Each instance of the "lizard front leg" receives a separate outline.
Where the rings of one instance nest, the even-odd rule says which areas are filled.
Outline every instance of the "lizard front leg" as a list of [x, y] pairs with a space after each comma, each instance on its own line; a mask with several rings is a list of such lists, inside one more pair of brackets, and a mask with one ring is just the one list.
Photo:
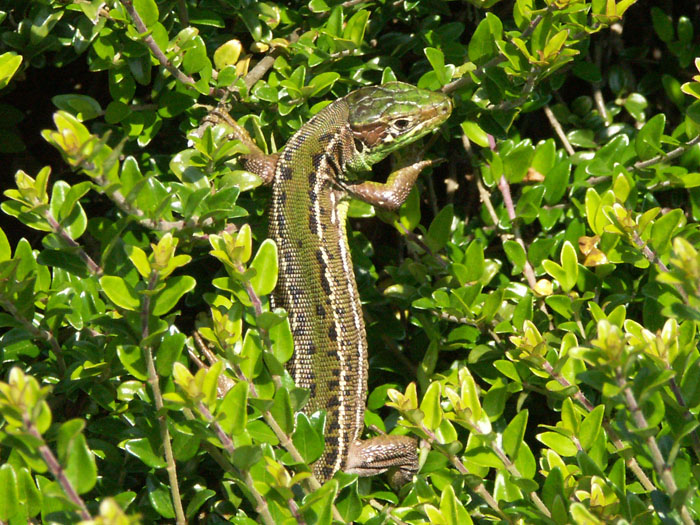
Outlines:
[[385, 210], [395, 211], [404, 203], [421, 171], [427, 167], [442, 162], [438, 160], [421, 160], [391, 173], [386, 182], [367, 181], [355, 184], [345, 184], [343, 187], [347, 192], [351, 196]]
[[254, 142], [245, 128], [239, 124], [224, 110], [220, 108], [216, 108], [207, 115], [205, 121], [212, 124], [225, 123], [231, 130], [229, 137], [232, 140], [237, 139], [248, 148], [249, 153], [241, 156], [241, 160], [245, 169], [259, 176], [265, 184], [269, 184], [273, 181], [279, 155], [277, 154], [265, 154]]

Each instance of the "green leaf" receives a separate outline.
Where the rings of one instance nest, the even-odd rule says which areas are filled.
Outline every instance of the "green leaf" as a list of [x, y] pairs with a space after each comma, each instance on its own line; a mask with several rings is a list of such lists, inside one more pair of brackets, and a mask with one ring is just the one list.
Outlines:
[[511, 240], [506, 240], [503, 244], [504, 251], [509, 260], [513, 265], [513, 275], [521, 272], [527, 260], [525, 250], [518, 242]]
[[572, 244], [568, 241], [565, 241], [561, 253], [561, 265], [566, 277], [565, 282], [560, 282], [563, 288], [567, 293], [575, 286], [578, 279], [578, 263], [576, 251]]
[[[409, 231], [415, 229], [420, 222], [421, 217], [420, 202], [420, 196], [416, 187], [414, 186], [408, 197], [399, 210], [399, 223]], [[397, 227], [402, 234], [403, 230], [397, 226]]]
[[454, 491], [454, 488], [449, 484], [443, 489], [440, 501], [440, 512], [445, 523], [445, 525], [468, 525], [473, 523], [469, 514], [462, 504], [457, 498]]
[[157, 349], [155, 358], [156, 369], [159, 375], [166, 377], [170, 376], [172, 372], [174, 362], [179, 358], [183, 350], [186, 338], [185, 335], [179, 332], [173, 333], [165, 333]]
[[661, 140], [665, 126], [666, 118], [664, 114], [660, 113], [651, 118], [642, 128], [637, 135], [635, 142], [635, 149], [638, 155], [641, 160], [647, 160], [664, 152], [661, 148]]
[[53, 186], [50, 207], [52, 215], [66, 231], [66, 232], [73, 240], [77, 240], [85, 231], [87, 227], [87, 217], [83, 209], [78, 200], [82, 195], [88, 191], [90, 185], [77, 185], [71, 188], [66, 182], [58, 180]]
[[420, 409], [424, 416], [423, 419], [423, 423], [428, 429], [433, 431], [437, 429], [442, 421], [443, 413], [440, 405], [441, 387], [440, 383], [436, 381], [430, 384], [420, 404]]
[[331, 480], [326, 483], [318, 490], [312, 492], [304, 498], [304, 502], [300, 509], [307, 523], [313, 523], [319, 525], [331, 525], [332, 521], [332, 507], [337, 495], [338, 488], [338, 484], [337, 480]]
[[562, 456], [568, 457], [572, 457], [576, 456], [578, 449], [571, 439], [555, 432], [543, 432], [535, 437], [546, 446], [550, 448]]
[[358, 47], [362, 44], [370, 13], [368, 10], [361, 10], [357, 12], [349, 19], [343, 32], [343, 38], [351, 41]]
[[281, 363], [286, 363], [292, 357], [294, 350], [294, 343], [288, 318], [286, 318], [281, 322], [276, 324], [268, 331], [273, 345], [273, 352], [276, 359]]
[[4, 52], [0, 57], [0, 89], [6, 87], [22, 63], [23, 57], [14, 52]]
[[282, 430], [286, 433], [292, 433], [294, 422], [293, 411], [291, 406], [289, 394], [287, 390], [281, 387], [276, 393], [274, 397], [274, 401], [270, 411], [276, 421]]
[[216, 491], [196, 485], [193, 489], [195, 492], [194, 496], [189, 501], [185, 513], [188, 518], [193, 519], [200, 507], [207, 501], [217, 494]]
[[450, 204], [441, 209], [431, 223], [428, 229], [426, 240], [426, 242], [432, 250], [436, 251], [442, 249], [448, 241], [450, 236], [452, 224], [454, 217], [454, 206]]
[[503, 433], [503, 448], [506, 454], [512, 459], [517, 457], [519, 448], [523, 442], [527, 425], [529, 411], [522, 408], [510, 422]]
[[297, 413], [295, 428], [292, 438], [294, 445], [304, 459], [305, 463], [310, 463], [318, 459], [322, 454], [324, 447], [324, 443], [323, 436], [314, 429], [306, 415], [302, 413]]
[[445, 63], [444, 56], [441, 50], [431, 47], [426, 47], [424, 52], [436, 75], [441, 85], [446, 85], [451, 79], [447, 70], [445, 67]]
[[485, 268], [484, 251], [482, 244], [478, 240], [474, 240], [469, 245], [465, 253], [466, 269], [465, 282], [473, 282], [477, 281], [482, 277]]
[[148, 499], [153, 509], [164, 518], [169, 519], [175, 518], [175, 513], [172, 504], [171, 493], [168, 487], [162, 483], [153, 475], [148, 475], [146, 482], [146, 489], [148, 493]]
[[578, 435], [579, 441], [584, 451], [588, 451], [592, 447], [601, 431], [601, 427], [605, 409], [605, 405], [599, 405], [592, 411], [591, 411], [581, 423], [579, 433]]
[[133, 5], [143, 22], [147, 28], [152, 28], [152, 26], [158, 22], [159, 13], [158, 12], [158, 8], [155, 0], [133, 0]]
[[319, 96], [327, 90], [331, 88], [336, 81], [341, 78], [339, 73], [335, 72], [324, 72], [312, 78], [307, 89], [311, 91], [309, 95], [312, 97]]
[[646, 98], [642, 95], [638, 93], [632, 93], [625, 99], [624, 106], [633, 118], [638, 121], [643, 121], [645, 117], [644, 111], [648, 106], [648, 102]]
[[103, 113], [102, 109], [98, 101], [86, 95], [74, 94], [69, 94], [65, 95], [55, 95], [51, 100], [58, 108], [66, 111], [76, 116], [76, 118], [82, 122], [98, 117]]
[[245, 431], [247, 423], [247, 415], [248, 383], [244, 381], [239, 381], [228, 391], [217, 407], [218, 420], [224, 432], [229, 435], [235, 435]]
[[468, 47], [468, 52], [469, 60], [476, 63], [480, 63], [491, 57], [497, 50], [496, 42], [502, 38], [502, 23], [495, 15], [487, 12], [485, 18], [481, 21], [472, 35]]
[[517, 183], [522, 181], [531, 166], [535, 152], [535, 148], [531, 144], [523, 143], [510, 150], [503, 158], [503, 166], [504, 174], [509, 182], [513, 183]]
[[78, 494], [83, 494], [92, 490], [97, 480], [97, 469], [94, 456], [87, 446], [86, 440], [84, 435], [81, 433], [74, 436], [66, 446], [66, 452], [65, 456], [62, 460], [66, 476]]
[[12, 254], [10, 245], [6, 235], [0, 227], [0, 261], [10, 260]]
[[236, 64], [243, 49], [240, 40], [234, 39], [226, 42], [216, 49], [213, 56], [216, 68], [220, 70], [227, 66]]
[[154, 296], [152, 303], [152, 314], [158, 316], [163, 315], [169, 312], [178, 302], [182, 296], [195, 288], [196, 284], [196, 280], [192, 277], [188, 275], [172, 277], [166, 280], [166, 288]]
[[670, 248], [672, 239], [674, 234], [684, 221], [683, 211], [676, 208], [663, 215], [654, 221], [652, 225], [650, 241], [652, 245], [658, 254], [665, 254]]
[[0, 519], [4, 522], [8, 522], [10, 518], [14, 517], [20, 509], [20, 502], [17, 476], [12, 464], [6, 463], [0, 466]]
[[487, 133], [479, 126], [477, 122], [473, 121], [464, 121], [461, 125], [462, 129], [466, 135], [469, 139], [471, 141], [483, 148], [489, 147], [489, 137]]
[[121, 443], [121, 447], [131, 454], [136, 457], [149, 467], [154, 468], [165, 468], [167, 464], [160, 454], [157, 454], [154, 450], [151, 441], [147, 438], [136, 438], [134, 439], [129, 439]]
[[661, 40], [667, 43], [671, 42], [674, 38], [674, 32], [671, 17], [659, 8], [657, 7], [652, 7], [651, 12], [652, 24], [655, 31]]
[[563, 29], [548, 39], [543, 51], [543, 55], [545, 59], [548, 58], [553, 57], [559, 53], [562, 47], [568, 38], [569, 32], [567, 29]]
[[251, 277], [250, 282], [256, 294], [260, 295], [266, 295], [272, 292], [276, 286], [278, 274], [278, 258], [277, 247], [272, 239], [266, 239], [260, 246], [250, 266], [251, 268], [255, 270], [255, 274]]
[[138, 309], [140, 305], [140, 298], [131, 285], [129, 285], [122, 277], [105, 275], [99, 279], [100, 284], [105, 293], [113, 303], [122, 308], [134, 311]]
[[144, 381], [148, 379], [147, 367], [140, 347], [136, 345], [119, 345], [117, 348], [117, 356], [124, 367], [137, 379]]

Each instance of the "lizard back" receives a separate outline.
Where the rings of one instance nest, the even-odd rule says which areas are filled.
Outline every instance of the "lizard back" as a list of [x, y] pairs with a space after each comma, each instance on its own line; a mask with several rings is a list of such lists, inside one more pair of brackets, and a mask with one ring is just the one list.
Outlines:
[[342, 200], [344, 193], [334, 182], [342, 178], [347, 162], [354, 153], [352, 133], [348, 125], [348, 104], [341, 98], [323, 109], [290, 139], [279, 159], [273, 183], [269, 235], [276, 241], [279, 251], [279, 279], [274, 297], [275, 303], [288, 311], [295, 349], [288, 368], [297, 385], [310, 390], [310, 400], [304, 410], [309, 414], [317, 410], [326, 410], [325, 446], [323, 454], [314, 466], [314, 474], [323, 482], [341, 469], [350, 446], [359, 436], [363, 428], [367, 383], [368, 362], [364, 323], [346, 233], [346, 215], [348, 203]]

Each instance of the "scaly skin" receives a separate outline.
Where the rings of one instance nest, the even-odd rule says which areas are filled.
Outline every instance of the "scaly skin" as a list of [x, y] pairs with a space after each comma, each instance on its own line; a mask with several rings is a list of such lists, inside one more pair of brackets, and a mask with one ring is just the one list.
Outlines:
[[415, 440], [404, 436], [381, 436], [361, 442], [367, 387], [368, 361], [364, 322], [347, 239], [346, 218], [349, 196], [386, 209], [396, 209], [405, 201], [419, 173], [431, 161], [421, 161], [392, 174], [386, 183], [363, 181], [358, 177], [392, 152], [418, 139], [444, 122], [451, 112], [451, 102], [445, 95], [420, 89], [398, 81], [380, 86], [361, 88], [327, 106], [307, 123], [289, 140], [281, 154], [264, 156], [236, 123], [234, 134], [250, 147], [252, 153], [244, 158], [246, 168], [273, 184], [269, 233], [278, 245], [280, 266], [278, 285], [274, 294], [275, 305], [285, 308], [289, 315], [295, 350], [288, 368], [297, 385], [310, 390], [310, 400], [304, 412], [326, 411], [325, 447], [323, 455], [314, 465], [314, 474], [323, 482], [339, 470], [367, 476], [393, 469], [392, 483], [398, 485], [408, 481], [418, 468]]

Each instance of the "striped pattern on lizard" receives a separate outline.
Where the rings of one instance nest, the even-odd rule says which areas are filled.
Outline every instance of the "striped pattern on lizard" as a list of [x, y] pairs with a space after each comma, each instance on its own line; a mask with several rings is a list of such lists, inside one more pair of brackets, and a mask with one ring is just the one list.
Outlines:
[[430, 165], [431, 161], [420, 161], [392, 173], [385, 183], [364, 180], [359, 176], [393, 151], [414, 141], [441, 125], [451, 113], [452, 105], [447, 96], [399, 82], [392, 82], [379, 86], [363, 87], [328, 105], [297, 131], [289, 140], [280, 154], [266, 155], [254, 144], [243, 128], [229, 118], [224, 118], [234, 129], [233, 135], [249, 147], [251, 153], [243, 157], [244, 167], [273, 185], [268, 234], [277, 243], [279, 254], [279, 278], [273, 302], [288, 312], [295, 348], [288, 368], [297, 385], [310, 390], [310, 400], [304, 412], [326, 411], [325, 446], [322, 456], [313, 466], [315, 477], [325, 482], [339, 470], [366, 476], [392, 470], [391, 483], [398, 486], [411, 479], [418, 467], [415, 439], [405, 436], [380, 436], [361, 442], [367, 393], [368, 353], [364, 322], [347, 239], [346, 217], [350, 196], [384, 209], [396, 209], [405, 201], [421, 170]]

